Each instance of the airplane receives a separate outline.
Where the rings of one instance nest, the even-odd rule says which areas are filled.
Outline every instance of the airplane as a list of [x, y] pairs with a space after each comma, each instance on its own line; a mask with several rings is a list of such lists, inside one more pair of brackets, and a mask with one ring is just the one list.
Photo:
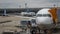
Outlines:
[[[52, 11], [57, 11], [54, 8], [53, 9], [50, 9], [50, 8], [44, 8], [38, 11], [36, 14], [35, 21], [36, 21], [36, 23], [31, 23], [33, 29], [34, 28], [32, 31], [35, 29], [36, 30], [35, 28], [35, 24], [38, 27], [38, 30], [40, 32], [42, 30], [46, 33], [46, 31], [49, 31], [50, 32], [49, 30], [53, 28], [55, 28], [54, 20], [53, 20], [54, 17], [53, 18], [54, 14], [51, 13], [50, 10]], [[45, 29], [46, 31], [44, 31]], [[53, 13], [54, 13], [54, 12]], [[56, 15], [55, 15], [56, 16]], [[39, 29], [40, 28], [40, 29]], [[46, 30], [47, 29], [47, 30]], [[52, 31], [52, 30], [51, 31]], [[48, 33], [48, 32], [47, 33]]]
[[21, 12], [21, 15], [24, 16], [30, 16], [28, 17], [32, 16], [35, 16], [35, 12]]
[[47, 8], [45, 8], [40, 10], [39, 10], [36, 15], [36, 22], [37, 26], [42, 26], [40, 27], [44, 26], [48, 28], [48, 29], [53, 26], [53, 22], [54, 22], [52, 18], [52, 14], [47, 10], [51, 10]]
[[[35, 19], [36, 23], [34, 24], [35, 23], [31, 23], [32, 27], [31, 32], [32, 34], [34, 33], [32, 32], [39, 33], [34, 31], [39, 31], [40, 34], [41, 32], [41, 31], [45, 33], [49, 33], [45, 31], [49, 30], [49, 28], [50, 30], [53, 25], [54, 27], [53, 21], [54, 23], [52, 16], [52, 14], [48, 11], [50, 10], [52, 9], [50, 9], [45, 8], [40, 10], [36, 13], [36, 18]], [[37, 27], [38, 30], [36, 30], [36, 25]], [[47, 29], [48, 30], [46, 30], [46, 29]]]
[[[40, 26], [40, 25], [48, 28], [48, 29], [55, 25], [54, 23], [55, 23], [52, 16], [51, 12], [48, 11], [52, 9], [48, 8], [45, 8], [40, 10], [36, 13], [36, 17], [33, 19], [37, 22], [35, 24], [36, 26]], [[34, 23], [30, 23], [33, 25], [34, 25]], [[31, 20], [33, 20], [32, 18]]]

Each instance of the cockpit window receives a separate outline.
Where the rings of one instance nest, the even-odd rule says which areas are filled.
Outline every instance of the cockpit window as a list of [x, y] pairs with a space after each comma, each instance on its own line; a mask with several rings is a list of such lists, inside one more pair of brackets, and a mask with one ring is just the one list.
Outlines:
[[49, 17], [52, 17], [50, 16], [52, 15], [48, 14]]
[[37, 17], [41, 17], [42, 15], [43, 14], [38, 14]]
[[51, 15], [49, 14], [38, 14], [37, 17], [51, 17]]
[[47, 17], [51, 17], [51, 15], [49, 14], [44, 14], [41, 16]]

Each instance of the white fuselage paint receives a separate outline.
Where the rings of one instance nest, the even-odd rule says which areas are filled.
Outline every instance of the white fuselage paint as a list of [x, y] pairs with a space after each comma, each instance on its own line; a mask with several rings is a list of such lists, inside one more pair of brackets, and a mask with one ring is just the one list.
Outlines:
[[[43, 24], [46, 25], [46, 24], [53, 24], [53, 19], [52, 19], [51, 13], [47, 11], [51, 9], [42, 9], [37, 12], [37, 14], [36, 14], [36, 24]], [[49, 26], [47, 25], [47, 26]]]

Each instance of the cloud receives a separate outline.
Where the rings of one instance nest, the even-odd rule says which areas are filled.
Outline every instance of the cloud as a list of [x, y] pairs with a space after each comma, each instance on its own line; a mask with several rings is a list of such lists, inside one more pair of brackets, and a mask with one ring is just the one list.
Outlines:
[[23, 9], [25, 7], [25, 3], [27, 3], [27, 6], [31, 8], [32, 6], [32, 8], [35, 7], [50, 7], [54, 5], [52, 4], [56, 4], [57, 6], [57, 2], [59, 7], [60, 7], [60, 6], [59, 2], [60, 4], [60, 0], [0, 0], [0, 8], [19, 8], [20, 4]]
[[53, 2], [51, 3], [55, 2], [53, 3], [57, 2], [60, 2], [60, 0], [46, 0], [49, 2]]

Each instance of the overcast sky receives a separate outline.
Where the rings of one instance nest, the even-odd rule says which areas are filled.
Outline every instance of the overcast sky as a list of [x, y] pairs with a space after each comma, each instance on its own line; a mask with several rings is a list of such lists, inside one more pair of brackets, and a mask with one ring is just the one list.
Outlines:
[[57, 7], [57, 4], [59, 8], [60, 6], [59, 2], [60, 4], [60, 0], [0, 0], [0, 8], [24, 8], [25, 7], [25, 3], [27, 3], [27, 7], [31, 8], [35, 8], [46, 7], [53, 7], [53, 6], [55, 3]]

